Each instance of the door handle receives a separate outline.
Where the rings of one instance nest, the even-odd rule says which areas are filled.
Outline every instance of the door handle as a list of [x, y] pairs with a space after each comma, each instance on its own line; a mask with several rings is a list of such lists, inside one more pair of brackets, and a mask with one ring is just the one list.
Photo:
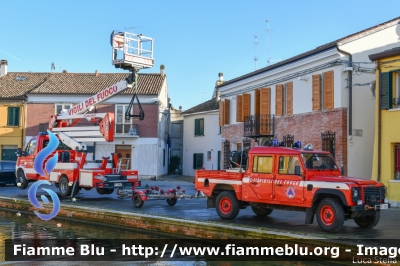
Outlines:
[[250, 182], [250, 184], [255, 185], [259, 184], [257, 183], [259, 182]]
[[281, 184], [276, 184], [276, 186], [284, 186]]

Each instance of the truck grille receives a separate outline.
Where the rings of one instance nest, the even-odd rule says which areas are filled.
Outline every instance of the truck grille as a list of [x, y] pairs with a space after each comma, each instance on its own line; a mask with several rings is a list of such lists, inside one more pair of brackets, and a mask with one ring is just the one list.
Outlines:
[[385, 199], [384, 198], [383, 189], [380, 187], [365, 187], [364, 190], [364, 201], [367, 203], [374, 204], [372, 203], [380, 202]]

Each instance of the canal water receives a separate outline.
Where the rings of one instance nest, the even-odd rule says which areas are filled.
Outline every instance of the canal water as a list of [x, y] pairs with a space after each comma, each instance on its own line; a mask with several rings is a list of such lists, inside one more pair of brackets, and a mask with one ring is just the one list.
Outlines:
[[278, 266], [295, 265], [299, 266], [306, 265], [327, 265], [327, 263], [295, 262], [286, 262], [282, 261], [276, 262], [263, 262], [245, 261], [227, 262], [217, 261], [213, 262], [199, 261], [182, 260], [178, 261], [134, 261], [130, 262], [126, 261], [109, 261], [105, 262], [97, 261], [93, 262], [83, 261], [25, 261], [19, 262], [5, 261], [5, 246], [4, 241], [8, 239], [27, 241], [31, 239], [60, 239], [64, 240], [93, 239], [139, 239], [155, 241], [158, 239], [171, 239], [181, 238], [183, 237], [150, 231], [145, 231], [132, 228], [113, 227], [109, 225], [82, 222], [78, 221], [55, 219], [47, 221], [43, 221], [35, 216], [25, 212], [19, 213], [4, 210], [0, 210], [0, 265], [22, 265], [45, 266], [55, 265], [59, 266], [80, 265], [90, 265], [103, 266], [118, 265], [154, 265], [167, 266], [171, 265], [184, 266], [197, 266], [214, 265], [219, 266], [254, 265], [280, 265]]

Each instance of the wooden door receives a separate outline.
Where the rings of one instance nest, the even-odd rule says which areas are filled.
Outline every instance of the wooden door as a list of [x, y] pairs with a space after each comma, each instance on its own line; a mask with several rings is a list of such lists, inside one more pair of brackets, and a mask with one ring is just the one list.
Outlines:
[[117, 155], [118, 159], [122, 159], [122, 164], [121, 169], [131, 169], [132, 145], [115, 145], [115, 152]]

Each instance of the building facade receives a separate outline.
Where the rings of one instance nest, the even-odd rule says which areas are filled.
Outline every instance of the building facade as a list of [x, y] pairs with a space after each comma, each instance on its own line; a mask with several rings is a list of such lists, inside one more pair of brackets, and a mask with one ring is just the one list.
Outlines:
[[182, 175], [194, 176], [196, 170], [200, 169], [217, 170], [222, 169], [220, 164], [221, 152], [220, 148], [222, 139], [219, 124], [218, 126], [219, 116], [219, 101], [217, 96], [213, 98], [181, 113], [184, 119], [183, 148], [183, 168]]
[[[103, 113], [107, 112], [114, 113], [115, 123], [115, 137], [113, 142], [85, 143], [88, 147], [88, 162], [99, 162], [103, 157], [110, 157], [113, 152], [124, 159], [127, 168], [138, 170], [141, 177], [159, 177], [167, 173], [168, 165], [168, 155], [167, 134], [169, 125], [168, 114], [168, 90], [166, 77], [163, 66], [158, 74], [138, 74], [138, 83], [137, 94], [145, 115], [144, 120], [125, 120], [125, 112], [130, 102], [134, 92], [134, 88], [130, 88], [108, 100], [97, 104], [91, 112]], [[60, 73], [9, 72], [0, 79], [1, 86], [6, 83], [9, 90], [15, 88], [25, 88], [25, 112], [23, 117], [25, 133], [22, 146], [25, 146], [32, 136], [48, 129], [50, 115], [59, 114], [61, 110], [67, 109], [87, 99], [108, 87], [126, 78], [129, 74], [123, 73], [70, 73], [64, 71]], [[136, 101], [132, 110], [134, 114], [138, 112]], [[79, 121], [80, 125], [89, 125], [90, 121]], [[18, 146], [21, 147], [21, 140]], [[29, 88], [26, 84], [31, 84]]]
[[368, 55], [380, 49], [394, 47], [399, 43], [398, 37], [400, 17], [321, 46], [283, 61], [225, 82], [217, 87], [221, 95], [220, 116], [220, 124], [222, 128], [222, 136], [225, 141], [223, 145], [223, 166], [227, 167], [229, 160], [226, 151], [241, 149], [243, 140], [252, 139], [251, 144], [269, 145], [274, 138], [286, 146], [291, 146], [293, 142], [301, 141], [303, 145], [310, 143], [317, 149], [329, 150], [348, 175], [366, 178], [371, 178], [373, 149], [371, 144], [374, 139], [375, 95], [369, 86], [376, 77]]
[[376, 110], [375, 134], [374, 149], [373, 172], [373, 179], [383, 182], [387, 188], [387, 197], [394, 206], [400, 206], [400, 136], [398, 133], [400, 129], [399, 120], [400, 122], [400, 46], [398, 47], [370, 55], [370, 59], [376, 63]]

